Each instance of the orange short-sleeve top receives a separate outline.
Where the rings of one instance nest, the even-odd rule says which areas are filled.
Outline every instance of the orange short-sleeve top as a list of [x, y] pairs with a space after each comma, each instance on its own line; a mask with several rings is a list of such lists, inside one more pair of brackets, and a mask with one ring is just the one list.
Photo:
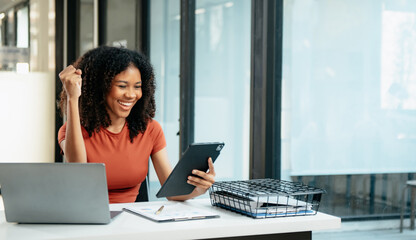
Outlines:
[[[148, 123], [147, 128], [144, 133], [139, 133], [131, 143], [128, 128], [126, 124], [120, 133], [113, 133], [103, 128], [98, 132], [94, 132], [90, 138], [87, 132], [82, 126], [82, 132], [87, 154], [87, 162], [92, 163], [104, 163], [106, 168], [107, 183], [109, 192], [109, 199], [110, 203], [117, 203], [134, 202], [137, 196], [141, 184], [144, 180], [148, 172], [149, 160], [150, 156], [166, 147], [166, 142], [164, 134], [160, 125], [157, 121], [153, 120]], [[60, 143], [65, 139], [66, 129], [66, 122], [60, 129], [58, 133], [58, 142]]]

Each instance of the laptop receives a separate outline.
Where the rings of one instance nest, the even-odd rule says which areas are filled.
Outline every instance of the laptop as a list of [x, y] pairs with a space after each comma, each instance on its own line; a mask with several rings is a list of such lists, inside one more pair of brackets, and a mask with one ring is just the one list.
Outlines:
[[76, 224], [106, 224], [110, 223], [112, 218], [119, 214], [122, 211], [110, 212], [105, 168], [104, 164], [96, 163], [0, 163], [0, 182], [1, 192], [3, 199], [6, 221], [10, 222], [27, 223], [53, 223]]

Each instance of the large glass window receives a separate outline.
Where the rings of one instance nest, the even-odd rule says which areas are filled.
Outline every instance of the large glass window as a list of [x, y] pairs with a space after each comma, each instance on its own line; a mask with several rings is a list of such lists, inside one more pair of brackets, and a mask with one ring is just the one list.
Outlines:
[[129, 49], [136, 49], [136, 30], [137, 32], [136, 23], [136, 6], [137, 2], [134, 0], [125, 0], [121, 1], [109, 0], [107, 1], [106, 16], [106, 26], [105, 45], [120, 47], [125, 47]]
[[[156, 115], [156, 120], [161, 123], [166, 138], [168, 155], [172, 166], [175, 166], [178, 160], [179, 152], [179, 86], [179, 64], [180, 54], [179, 50], [180, 42], [180, 0], [174, 0], [166, 1], [162, 0], [151, 1], [151, 50], [150, 57], [155, 70], [157, 88], [156, 91], [156, 104], [157, 108]], [[160, 184], [153, 168], [149, 167], [149, 199], [154, 200], [156, 194], [160, 187]]]
[[415, 160], [416, 156], [416, 82], [415, 67], [416, 61], [416, 5], [414, 1], [396, 1], [392, 0], [374, 1], [343, 1], [325, 0], [321, 1], [285, 1], [284, 8], [283, 90], [282, 129], [282, 173], [283, 179], [304, 181], [322, 186], [328, 190], [328, 195], [324, 196], [328, 212], [345, 217], [369, 215], [382, 215], [397, 214], [400, 197], [400, 191], [406, 179], [413, 178], [412, 172], [416, 172]]
[[[219, 161], [215, 163], [217, 175], [217, 180], [248, 178], [249, 124], [250, 68], [250, 1], [220, 1], [202, 0], [197, 2], [195, 14], [196, 25], [195, 106], [195, 142], [224, 141], [226, 146], [221, 154]], [[172, 166], [176, 165], [179, 155], [179, 101], [180, 19], [180, 0], [170, 1], [156, 0], [151, 2], [151, 61], [155, 67], [157, 88], [156, 99], [157, 108], [156, 119], [161, 123], [166, 137], [168, 154]], [[150, 200], [154, 197], [160, 186], [154, 170], [150, 167]]]
[[250, 44], [251, 22], [251, 1], [247, 0], [222, 1], [214, 0], [198, 0], [196, 7], [196, 34], [195, 81], [195, 142], [223, 141], [225, 146], [216, 165], [217, 180], [225, 180], [248, 179], [249, 156], [250, 84]]

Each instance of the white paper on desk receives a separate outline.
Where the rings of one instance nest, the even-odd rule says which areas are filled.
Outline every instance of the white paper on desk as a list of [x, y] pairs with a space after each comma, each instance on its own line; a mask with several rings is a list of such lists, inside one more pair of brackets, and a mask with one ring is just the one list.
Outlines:
[[160, 222], [169, 221], [176, 221], [189, 220], [209, 218], [219, 217], [219, 215], [215, 213], [205, 210], [201, 210], [201, 209], [178, 202], [174, 202], [170, 203], [165, 203], [163, 210], [159, 214], [155, 214], [162, 205], [152, 205], [134, 206], [128, 207], [123, 209], [142, 216], [154, 221]]
[[302, 206], [305, 207], [312, 204], [290, 197], [291, 196], [273, 195], [265, 196], [265, 194], [259, 195], [247, 194], [247, 195], [240, 191], [233, 191], [228, 189], [225, 191], [218, 191], [213, 194], [221, 198], [224, 193], [223, 198], [230, 201], [241, 201], [247, 204], [249, 201], [251, 208], [259, 208], [265, 203], [276, 204], [283, 205], [291, 207], [298, 207]]
[[[210, 195], [214, 200], [216, 202], [229, 207], [233, 209], [237, 209], [248, 213], [257, 214], [269, 214], [267, 215], [284, 214], [282, 215], [297, 213], [302, 213], [306, 211], [312, 212], [312, 205], [305, 202], [288, 197], [277, 196], [256, 198], [257, 201], [255, 201], [250, 198], [246, 198], [235, 196], [224, 194], [226, 195], [221, 196], [221, 192], [216, 192]], [[273, 204], [278, 204], [278, 206], [267, 206], [263, 207], [262, 205], [266, 203]], [[260, 199], [265, 202], [259, 201]]]
[[288, 195], [270, 194], [271, 195], [263, 194], [259, 194], [257, 195], [253, 194], [249, 194], [245, 196], [255, 202], [261, 203], [265, 203], [282, 204], [294, 206], [304, 206], [308, 205], [305, 201], [299, 200], [293, 197]]

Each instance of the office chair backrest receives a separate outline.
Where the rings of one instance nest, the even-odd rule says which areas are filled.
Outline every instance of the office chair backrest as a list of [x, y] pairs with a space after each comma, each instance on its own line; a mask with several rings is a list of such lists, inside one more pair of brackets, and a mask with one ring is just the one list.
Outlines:
[[148, 186], [147, 176], [144, 181], [142, 183], [140, 187], [138, 196], [136, 198], [135, 202], [145, 202], [149, 201], [148, 192]]

